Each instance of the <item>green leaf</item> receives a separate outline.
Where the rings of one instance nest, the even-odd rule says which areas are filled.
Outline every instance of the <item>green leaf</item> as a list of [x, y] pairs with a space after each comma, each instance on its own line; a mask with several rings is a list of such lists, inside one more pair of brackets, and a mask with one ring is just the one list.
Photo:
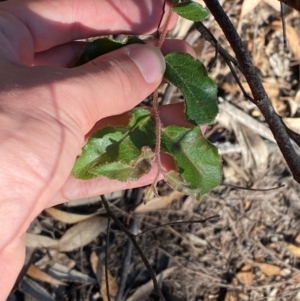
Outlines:
[[[133, 179], [137, 179], [138, 175], [142, 176], [142, 169], [145, 173], [149, 171], [148, 161], [149, 157], [149, 152], [144, 150], [142, 153], [142, 148], [146, 146], [153, 148], [155, 144], [155, 124], [149, 111], [141, 108], [136, 108], [131, 111], [132, 116], [127, 127], [116, 127], [108, 126], [100, 130], [91, 136], [86, 144], [83, 148], [81, 156], [76, 161], [72, 171], [73, 175], [77, 178], [82, 179], [91, 179], [100, 176], [105, 176], [111, 179], [118, 179], [122, 181]], [[137, 167], [139, 172], [132, 172], [132, 167]], [[142, 167], [142, 163], [146, 163], [146, 167]], [[125, 174], [129, 176], [125, 179]]]
[[127, 45], [140, 43], [138, 44], [144, 44], [144, 42], [140, 39], [136, 37], [131, 37], [124, 42], [116, 41], [111, 39], [105, 38], [101, 38], [94, 40], [94, 41], [87, 44], [83, 52], [79, 58], [72, 67], [76, 67], [84, 64], [100, 56], [110, 52], [118, 49]]
[[164, 174], [164, 178], [166, 182], [167, 183], [174, 189], [188, 195], [192, 195], [193, 194], [197, 196], [195, 197], [199, 200], [201, 196], [201, 190], [200, 188], [192, 189], [190, 184], [186, 182], [182, 176], [176, 171], [172, 170], [172, 171], [167, 172]]
[[143, 175], [149, 172], [151, 168], [152, 164], [151, 164], [154, 154], [150, 148], [145, 146], [142, 149], [141, 155], [135, 160], [129, 164], [121, 161], [122, 160], [98, 166], [88, 167], [90, 169], [90, 173], [96, 176], [100, 175], [106, 177], [110, 179], [116, 179], [120, 181], [135, 180], [139, 179]]
[[191, 1], [187, 2], [179, 3], [173, 6], [173, 11], [177, 13], [180, 16], [184, 18], [195, 22], [197, 21], [201, 21], [208, 16], [209, 12], [208, 8], [204, 8], [201, 4]]
[[221, 157], [219, 156], [217, 148], [205, 139], [202, 134], [200, 128], [196, 127], [192, 128], [184, 128], [173, 125], [165, 128], [162, 132], [162, 151], [170, 155], [174, 158], [176, 165], [176, 172], [166, 173], [165, 181], [173, 188], [188, 194], [195, 193], [198, 195], [206, 193], [217, 186], [221, 180]]
[[186, 53], [173, 52], [165, 56], [166, 64], [166, 70], [164, 75], [165, 79], [180, 89], [184, 96], [185, 100], [185, 112], [187, 120], [194, 124], [200, 125], [213, 123], [218, 111], [217, 100], [217, 86], [213, 80], [207, 75], [207, 72], [203, 64], [198, 60]]

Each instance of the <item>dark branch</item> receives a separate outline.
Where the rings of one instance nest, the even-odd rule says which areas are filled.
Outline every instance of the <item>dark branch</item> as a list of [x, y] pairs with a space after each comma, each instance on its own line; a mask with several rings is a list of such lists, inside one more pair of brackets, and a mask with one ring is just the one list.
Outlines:
[[153, 227], [142, 232], [134, 236], [136, 236], [137, 237], [145, 234], [159, 228], [168, 226], [173, 225], [184, 224], [188, 224], [203, 223], [209, 220], [218, 218], [221, 216], [217, 214], [209, 217], [202, 220], [198, 220], [184, 221], [179, 221], [166, 223], [158, 226]]
[[[222, 57], [227, 65], [230, 69], [233, 76], [241, 90], [245, 98], [246, 99], [254, 103], [255, 102], [253, 98], [247, 93], [242, 84], [234, 68], [233, 64], [240, 70], [238, 62], [220, 45], [219, 44], [217, 40], [208, 28], [201, 22], [195, 22], [196, 29], [200, 32], [203, 38], [210, 43], [211, 43], [214, 48], [215, 46], [216, 55], [219, 53]], [[283, 124], [291, 140], [292, 139], [300, 148], [300, 135], [292, 130], [286, 126], [286, 124], [282, 121]], [[210, 66], [214, 64], [215, 58], [214, 58], [213, 62], [209, 64]], [[277, 114], [278, 115], [281, 120], [281, 116]]]
[[107, 300], [110, 301], [111, 301], [110, 294], [109, 284], [108, 273], [108, 258], [109, 244], [110, 226], [110, 216], [108, 216], [107, 223], [107, 229], [106, 246], [105, 263], [105, 277]]
[[269, 126], [280, 149], [292, 173], [295, 180], [300, 184], [300, 160], [294, 149], [290, 140], [284, 124], [281, 118], [276, 113], [268, 97], [249, 55], [244, 46], [235, 28], [221, 6], [218, 0], [204, 0], [207, 7], [215, 18], [222, 30], [233, 50], [236, 56], [241, 71], [245, 77], [250, 88], [254, 99], [253, 102], [260, 110]]
[[157, 293], [158, 294], [161, 301], [166, 301], [160, 289], [156, 278], [155, 273], [151, 266], [137, 242], [134, 235], [124, 226], [112, 211], [110, 208], [108, 203], [104, 195], [101, 195], [101, 199], [106, 210], [108, 214], [115, 222], [118, 226], [129, 238], [132, 242], [136, 249], [139, 255], [147, 268], [153, 282], [154, 288]]
[[284, 48], [287, 49], [287, 40], [286, 25], [284, 13], [284, 5], [281, 1], [280, 3], [280, 9], [282, 24], [283, 34], [283, 38]]
[[[124, 293], [126, 284], [129, 274], [129, 270], [132, 258], [133, 246], [132, 241], [128, 238], [125, 257], [124, 258], [122, 267], [118, 291], [115, 301], [120, 301], [125, 299]], [[142, 203], [143, 199], [144, 190], [142, 188], [138, 188], [131, 191], [130, 192], [127, 190], [124, 197], [124, 203], [126, 212], [134, 210], [138, 205]], [[138, 228], [138, 222], [135, 216], [136, 215], [132, 215], [130, 219], [129, 226], [129, 230], [134, 236], [137, 232]]]

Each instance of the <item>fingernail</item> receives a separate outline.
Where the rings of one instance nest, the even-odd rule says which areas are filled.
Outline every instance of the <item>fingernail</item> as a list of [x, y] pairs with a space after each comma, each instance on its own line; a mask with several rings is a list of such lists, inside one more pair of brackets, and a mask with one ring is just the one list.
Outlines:
[[163, 55], [157, 47], [150, 45], [131, 45], [128, 55], [130, 59], [134, 62], [140, 71], [144, 78], [147, 83], [153, 83], [161, 79], [165, 71], [165, 61]]

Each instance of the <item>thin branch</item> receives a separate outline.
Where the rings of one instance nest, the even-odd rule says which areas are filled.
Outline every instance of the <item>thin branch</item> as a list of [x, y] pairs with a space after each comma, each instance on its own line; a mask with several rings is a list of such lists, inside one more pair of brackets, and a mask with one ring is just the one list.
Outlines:
[[220, 218], [220, 215], [217, 214], [209, 217], [202, 220], [183, 221], [179, 221], [166, 223], [162, 225], [156, 226], [146, 230], [140, 233], [135, 235], [137, 237], [149, 232], [150, 232], [156, 229], [167, 226], [181, 224], [190, 224], [199, 223], [203, 223], [209, 220], [216, 218]]
[[139, 255], [147, 268], [152, 280], [154, 288], [157, 293], [158, 294], [161, 301], [166, 301], [160, 289], [156, 278], [155, 273], [151, 266], [137, 242], [134, 235], [124, 226], [112, 211], [104, 195], [101, 195], [101, 199], [106, 210], [108, 214], [115, 222], [118, 226], [128, 237], [132, 242], [136, 249]]
[[200, 21], [197, 22], [195, 22], [195, 26], [196, 28], [205, 40], [212, 44], [215, 48], [216, 52], [221, 54], [220, 55], [227, 61], [228, 61], [232, 62], [235, 66], [239, 68], [239, 65], [236, 59], [229, 54], [219, 43], [218, 41], [207, 27]]
[[[129, 274], [129, 269], [132, 258], [133, 245], [130, 239], [128, 238], [125, 257], [123, 261], [118, 291], [115, 301], [120, 301], [124, 299], [125, 298], [124, 293], [126, 284]], [[128, 193], [124, 200], [126, 210], [126, 212], [130, 211], [134, 209], [142, 202], [143, 198], [143, 192], [144, 192], [142, 188], [137, 188], [139, 189], [134, 189], [131, 193], [130, 197], [128, 197]], [[129, 226], [129, 230], [134, 236], [137, 232], [138, 224], [138, 222], [135, 215], [131, 216], [133, 217], [127, 217], [130, 219]], [[129, 207], [133, 207], [134, 208], [129, 208]]]
[[[216, 54], [219, 53], [222, 57], [227, 65], [230, 69], [232, 74], [243, 94], [244, 98], [254, 103], [255, 102], [253, 98], [247, 93], [242, 84], [233, 66], [234, 65], [241, 71], [238, 63], [235, 58], [234, 58], [219, 44], [217, 40], [208, 28], [201, 22], [195, 22], [196, 29], [200, 32], [203, 38], [210, 43], [215, 47]], [[300, 135], [292, 130], [286, 126], [286, 124], [282, 121], [282, 123], [285, 129], [288, 134], [290, 139], [292, 139], [300, 148]], [[215, 57], [213, 61], [213, 62], [209, 64], [210, 66], [214, 63], [215, 59]], [[281, 120], [283, 120], [281, 116], [276, 113]]]
[[284, 5], [281, 1], [280, 3], [280, 9], [281, 17], [282, 25], [283, 35], [283, 39], [284, 49], [287, 49], [287, 42], [286, 25], [284, 13]]
[[[214, 59], [213, 62], [215, 61], [218, 53], [220, 54], [229, 68], [233, 76], [241, 90], [245, 98], [253, 102], [254, 101], [251, 96], [247, 93], [239, 79], [239, 78], [233, 66], [233, 65], [237, 67], [240, 71], [240, 67], [239, 64], [235, 58], [233, 57], [222, 47], [214, 36], [208, 28], [201, 22], [195, 22], [196, 29], [199, 31], [203, 38], [211, 44], [215, 48], [216, 54]], [[212, 65], [211, 62], [210, 65]]]
[[276, 190], [286, 186], [285, 184], [282, 184], [275, 187], [263, 189], [258, 189], [245, 187], [239, 186], [228, 184], [220, 184], [220, 186], [228, 187], [241, 190], [244, 190], [256, 192], [266, 192]]
[[231, 46], [235, 54], [241, 70], [245, 77], [250, 88], [254, 98], [253, 102], [260, 110], [269, 126], [278, 145], [291, 171], [295, 180], [300, 184], [300, 163], [299, 156], [296, 154], [282, 120], [276, 113], [268, 97], [249, 55], [244, 46], [235, 28], [221, 6], [218, 0], [204, 0], [206, 5], [218, 23]]
[[105, 263], [105, 278], [106, 288], [107, 300], [110, 301], [111, 301], [109, 288], [108, 271], [108, 255], [109, 243], [110, 225], [110, 217], [108, 214], [107, 227], [107, 231], [106, 246]]

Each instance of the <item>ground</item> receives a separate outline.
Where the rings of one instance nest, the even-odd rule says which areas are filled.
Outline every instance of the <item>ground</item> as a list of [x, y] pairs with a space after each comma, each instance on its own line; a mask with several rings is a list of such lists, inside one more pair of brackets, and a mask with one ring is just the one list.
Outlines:
[[[224, 61], [219, 56], [213, 67], [214, 48], [202, 39], [190, 22], [181, 20], [170, 36], [186, 39], [195, 49], [199, 58], [206, 66], [210, 66], [209, 75], [218, 83], [220, 112], [214, 125], [210, 126], [206, 132], [206, 137], [218, 147], [223, 159], [223, 180], [221, 185], [198, 201], [171, 190], [163, 182], [158, 186], [161, 196], [144, 206], [141, 202], [144, 188], [120, 192], [107, 196], [114, 211], [133, 234], [137, 234], [156, 226], [178, 221], [187, 221], [184, 223], [160, 227], [135, 238], [155, 271], [166, 300], [230, 301], [245, 300], [300, 300], [300, 215], [299, 186], [293, 179], [258, 109], [245, 99]], [[108, 300], [106, 295], [104, 267], [107, 241], [107, 215], [98, 197], [86, 200], [78, 200], [44, 211], [32, 224], [27, 236], [27, 259], [15, 291], [7, 300]], [[222, 0], [222, 4], [241, 36], [251, 56], [275, 109], [292, 129], [299, 132], [300, 118], [299, 66], [300, 54], [300, 24], [299, 13], [286, 7], [284, 8], [287, 31], [287, 49], [284, 46], [278, 0], [254, 1]], [[112, 300], [159, 300], [153, 290], [153, 286], [144, 264], [124, 233], [112, 221], [109, 235], [108, 260], [109, 283]], [[227, 52], [233, 53], [212, 16], [204, 22]], [[165, 85], [160, 90], [164, 103], [176, 102], [181, 99], [180, 92]], [[250, 91], [243, 77], [239, 74], [246, 91]]]

